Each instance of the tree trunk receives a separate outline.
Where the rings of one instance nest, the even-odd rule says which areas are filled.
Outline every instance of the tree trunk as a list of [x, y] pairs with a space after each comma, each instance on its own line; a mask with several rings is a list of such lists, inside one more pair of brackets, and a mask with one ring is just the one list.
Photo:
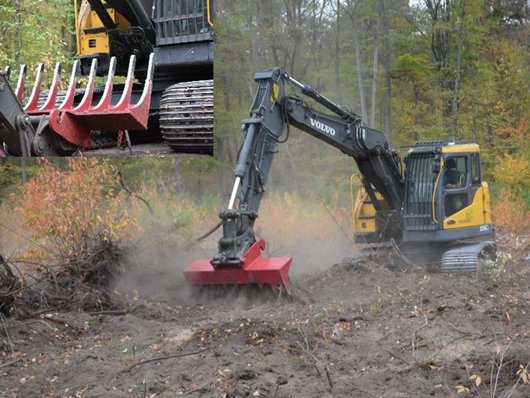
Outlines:
[[443, 127], [447, 132], [449, 129], [449, 120], [452, 115], [452, 102], [450, 96], [454, 83], [449, 67], [449, 61], [451, 37], [451, 31], [449, 25], [451, 21], [451, 0], [425, 0], [425, 4], [430, 15], [432, 31], [431, 34], [431, 48], [437, 67], [439, 74], [439, 83], [441, 90]]
[[461, 9], [459, 25], [457, 30], [458, 34], [457, 55], [455, 71], [454, 86], [454, 91], [452, 107], [452, 120], [451, 131], [453, 139], [458, 139], [463, 137], [459, 137], [458, 128], [458, 119], [460, 88], [461, 77], [462, 57], [462, 53], [464, 34], [465, 3], [465, 0], [461, 0]]
[[16, 41], [15, 56], [15, 60], [16, 68], [19, 69], [20, 65], [20, 57], [22, 46], [22, 18], [23, 0], [18, 0], [16, 4], [16, 15], [17, 19], [16, 28]]
[[340, 4], [340, 0], [337, 0], [336, 15], [336, 20], [335, 43], [335, 79], [336, 89], [338, 93], [340, 93], [341, 83], [340, 76], [339, 78], [340, 72], [340, 9], [341, 5]]
[[361, 114], [364, 121], [368, 120], [366, 100], [365, 94], [363, 73], [362, 73], [361, 50], [361, 46], [360, 42], [359, 33], [356, 26], [356, 22], [354, 17], [352, 13], [352, 18], [353, 26], [352, 30], [355, 47], [355, 57], [357, 77], [359, 89], [359, 94], [361, 109]]
[[384, 54], [383, 61], [385, 79], [384, 86], [383, 113], [383, 121], [384, 131], [387, 135], [387, 139], [391, 142], [392, 134], [392, 123], [391, 102], [392, 98], [391, 83], [392, 55], [392, 45], [389, 34], [389, 29], [388, 8], [386, 7], [385, 0], [382, 0], [383, 41]]
[[378, 68], [379, 54], [380, 32], [382, 14], [382, 0], [379, 0], [378, 14], [376, 28], [376, 34], [375, 39], [373, 60], [372, 71], [372, 83], [371, 102], [370, 119], [369, 126], [375, 129], [376, 102], [377, 104], [377, 86]]

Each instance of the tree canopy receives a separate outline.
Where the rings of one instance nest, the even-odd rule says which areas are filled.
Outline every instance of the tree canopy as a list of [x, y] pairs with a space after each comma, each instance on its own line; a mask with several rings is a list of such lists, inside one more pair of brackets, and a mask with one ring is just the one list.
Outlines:
[[[218, 0], [215, 72], [216, 98], [216, 137], [221, 151], [217, 154], [232, 163], [239, 139], [237, 119], [246, 113], [251, 101], [254, 73], [275, 66], [280, 66], [298, 80], [310, 84], [337, 102], [347, 106], [361, 114], [369, 125], [385, 132], [395, 148], [421, 140], [443, 139], [474, 140], [481, 144], [486, 178], [508, 189], [504, 175], [515, 172], [530, 160], [529, 132], [530, 94], [530, 2], [493, 0], [419, 0], [415, 1], [365, 0], [271, 0], [266, 2], [255, 0]], [[342, 154], [328, 152], [324, 145], [309, 138], [292, 135], [285, 166], [319, 164], [308, 177], [301, 174], [298, 178], [318, 181], [319, 177], [328, 182], [339, 176], [344, 178]], [[517, 191], [521, 194], [530, 192], [530, 179], [520, 176]]]
[[[369, 125], [385, 132], [395, 148], [421, 140], [442, 139], [475, 140], [482, 146], [485, 177], [494, 185], [494, 192], [504, 187], [530, 203], [530, 178], [525, 170], [530, 162], [529, 118], [530, 110], [530, 0], [476, 0], [216, 0], [215, 86], [215, 133], [217, 166], [227, 174], [234, 164], [241, 140], [238, 122], [247, 115], [254, 89], [254, 72], [280, 65], [295, 78], [311, 85], [335, 101], [360, 113]], [[2, 44], [0, 48], [0, 65], [10, 64], [14, 67], [24, 63], [33, 67], [39, 62], [46, 62], [49, 71], [56, 60], [70, 61], [75, 55], [73, 0], [0, 0]], [[354, 169], [353, 162], [317, 140], [304, 134], [293, 134], [288, 143], [282, 146], [274, 169], [284, 169], [279, 178], [272, 176], [273, 186], [282, 186], [282, 176], [288, 188], [302, 188], [310, 193], [332, 191], [339, 188], [347, 193], [347, 178]]]
[[0, 0], [0, 34], [2, 38], [2, 46], [0, 46], [0, 67], [9, 65], [13, 68], [18, 68], [22, 63], [32, 67], [43, 61], [49, 70], [58, 61], [69, 61], [75, 56], [74, 17], [74, 2], [70, 0]]

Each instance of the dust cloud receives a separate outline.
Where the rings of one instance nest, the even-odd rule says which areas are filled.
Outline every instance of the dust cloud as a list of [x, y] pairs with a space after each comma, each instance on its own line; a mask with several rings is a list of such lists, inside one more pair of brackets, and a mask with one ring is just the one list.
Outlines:
[[[322, 224], [326, 224], [332, 230], [336, 228], [336, 234], [332, 236], [319, 236], [309, 232], [319, 228], [317, 227], [308, 226], [306, 223], [300, 222], [298, 234], [284, 238], [280, 244], [269, 244], [266, 254], [268, 256], [288, 256], [293, 258], [290, 273], [291, 277], [316, 273], [324, 271], [328, 269], [335, 264], [340, 263], [343, 258], [351, 256], [354, 249], [352, 241], [347, 239], [338, 228], [334, 225], [334, 221], [330, 218], [329, 220], [322, 220]], [[266, 242], [268, 242], [267, 237], [274, 236], [274, 231], [264, 226], [262, 235]]]
[[142, 237], [128, 253], [124, 260], [127, 270], [115, 286], [116, 290], [123, 294], [149, 299], [155, 299], [178, 305], [184, 305], [191, 302], [193, 291], [184, 278], [183, 271], [188, 264], [196, 260], [213, 257], [215, 244], [211, 239], [198, 244], [181, 237], [175, 237], [173, 243], [166, 245], [162, 243], [168, 241], [168, 237], [163, 234], [152, 233], [147, 237]]
[[[330, 148], [323, 152], [325, 157], [331, 156], [339, 175], [328, 170], [323, 182], [312, 177], [318, 174], [323, 165], [317, 164], [301, 164], [281, 152], [285, 147], [280, 147], [280, 153], [275, 160], [255, 225], [257, 239], [264, 239], [268, 246], [264, 255], [271, 257], [293, 257], [290, 276], [295, 277], [325, 271], [355, 251], [352, 241], [348, 178], [353, 169], [352, 160]], [[221, 235], [221, 228], [199, 245], [194, 245], [192, 237], [200, 236], [218, 221], [218, 214], [227, 204], [226, 196], [230, 193], [233, 182], [226, 169], [214, 169], [199, 176], [193, 170], [193, 160], [179, 169], [178, 176], [179, 190], [206, 208], [204, 218], [185, 238], [176, 234], [169, 237], [160, 231], [160, 237], [150, 229], [149, 236], [140, 236], [139, 241], [127, 256], [127, 263], [130, 269], [115, 287], [120, 291], [145, 297], [164, 296], [177, 301], [188, 303], [193, 293], [183, 277], [183, 269], [194, 260], [213, 257], [217, 251], [217, 243]], [[330, 201], [325, 198], [336, 197], [344, 214], [339, 225], [329, 212]], [[287, 208], [282, 195], [292, 195], [294, 202]], [[211, 182], [208, 184], [198, 184], [198, 179]]]
[[[286, 215], [285, 219], [276, 220], [276, 225], [271, 225], [263, 212], [256, 222], [256, 229], [263, 239], [269, 243], [268, 252], [273, 256], [291, 256], [293, 260], [290, 275], [294, 277], [324, 271], [354, 253], [353, 232], [353, 223], [350, 210], [351, 206], [350, 195], [349, 178], [356, 168], [352, 159], [318, 140], [297, 131], [286, 145], [280, 147], [270, 174], [267, 192], [262, 203], [266, 206], [268, 201], [277, 201], [270, 204], [274, 212], [280, 210], [284, 205], [277, 197], [284, 193], [295, 196], [299, 200]], [[311, 163], [299, 160], [302, 154], [296, 154], [296, 149], [302, 142], [309, 153], [314, 152]], [[342, 217], [340, 223], [330, 213], [332, 203], [331, 196], [340, 204]], [[283, 235], [281, 242], [273, 241], [279, 230], [285, 230], [284, 225], [290, 221], [294, 224]], [[292, 212], [297, 216], [290, 216]]]

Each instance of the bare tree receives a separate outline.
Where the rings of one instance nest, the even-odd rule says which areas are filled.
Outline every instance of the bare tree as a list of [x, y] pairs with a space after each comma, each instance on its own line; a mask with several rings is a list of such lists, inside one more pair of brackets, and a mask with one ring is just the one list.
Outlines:
[[424, 0], [429, 15], [431, 19], [431, 48], [437, 68], [439, 72], [439, 84], [442, 90], [442, 110], [443, 126], [446, 131], [450, 130], [448, 121], [451, 116], [452, 110], [452, 106], [450, 96], [451, 89], [453, 84], [449, 66], [450, 46], [452, 38], [451, 20], [452, 18], [452, 0]]
[[355, 48], [355, 57], [356, 71], [358, 83], [359, 96], [361, 109], [361, 115], [366, 122], [368, 119], [368, 115], [364, 82], [361, 53], [361, 44], [359, 30], [360, 22], [357, 14], [359, 6], [359, 2], [355, 0], [346, 0], [344, 7], [348, 16], [349, 16], [352, 24], [352, 35]]
[[458, 139], [458, 113], [459, 109], [461, 76], [462, 62], [462, 58], [464, 34], [465, 3], [466, 4], [465, 0], [461, 0], [460, 8], [460, 16], [457, 29], [457, 54], [455, 71], [454, 84], [452, 107], [452, 118], [451, 129], [452, 139]]
[[381, 0], [381, 6], [380, 8], [383, 34], [383, 56], [384, 78], [383, 118], [383, 128], [389, 139], [392, 137], [392, 115], [391, 111], [392, 87], [391, 81], [392, 57], [392, 46], [390, 36], [390, 30], [388, 12], [389, 14], [389, 8], [386, 0]]
[[373, 53], [372, 76], [371, 108], [370, 113], [370, 119], [369, 124], [371, 127], [375, 127], [375, 121], [377, 97], [377, 90], [379, 59], [379, 48], [380, 42], [381, 24], [382, 14], [383, 0], [378, 0], [378, 7], [376, 27], [375, 40]]

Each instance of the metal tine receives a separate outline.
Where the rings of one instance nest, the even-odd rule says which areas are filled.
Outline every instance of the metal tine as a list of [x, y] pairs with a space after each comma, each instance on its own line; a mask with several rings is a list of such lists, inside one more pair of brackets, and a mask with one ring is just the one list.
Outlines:
[[17, 84], [15, 91], [15, 95], [17, 98], [19, 102], [21, 102], [23, 98], [24, 94], [24, 88], [25, 80], [27, 72], [27, 67], [24, 63], [23, 65], [21, 65], [19, 74]]
[[91, 106], [94, 90], [94, 83], [98, 62], [96, 57], [92, 61], [89, 75], [89, 79], [86, 88], [85, 93], [81, 101], [77, 107], [73, 109], [73, 112], [84, 112], [88, 110]]
[[37, 109], [40, 92], [40, 86], [41, 86], [44, 69], [44, 64], [40, 63], [37, 68], [36, 77], [34, 85], [28, 102], [24, 108], [25, 111], [29, 112], [34, 111]]
[[45, 102], [39, 109], [39, 111], [48, 111], [55, 108], [55, 104], [58, 92], [60, 79], [61, 75], [61, 62], [57, 62], [54, 71], [52, 82], [50, 86], [48, 96]]
[[146, 98], [151, 92], [153, 79], [154, 75], [154, 53], [151, 53], [149, 58], [148, 69], [146, 78], [142, 94], [139, 101], [137, 103], [133, 108], [137, 107], [141, 105], [142, 105]]
[[77, 82], [77, 75], [79, 68], [79, 60], [75, 60], [74, 65], [73, 63], [71, 74], [67, 91], [64, 99], [58, 109], [63, 110], [69, 110], [73, 107], [75, 95], [76, 86]]
[[134, 81], [134, 75], [136, 59], [135, 55], [131, 55], [128, 70], [124, 91], [119, 101], [116, 105], [109, 108], [110, 110], [117, 111], [122, 111], [127, 110], [130, 104], [131, 95]]
[[104, 91], [102, 98], [99, 102], [95, 107], [90, 110], [92, 111], [97, 111], [104, 112], [109, 108], [112, 96], [113, 85], [115, 72], [116, 62], [116, 57], [112, 56], [110, 62], [109, 69]]

